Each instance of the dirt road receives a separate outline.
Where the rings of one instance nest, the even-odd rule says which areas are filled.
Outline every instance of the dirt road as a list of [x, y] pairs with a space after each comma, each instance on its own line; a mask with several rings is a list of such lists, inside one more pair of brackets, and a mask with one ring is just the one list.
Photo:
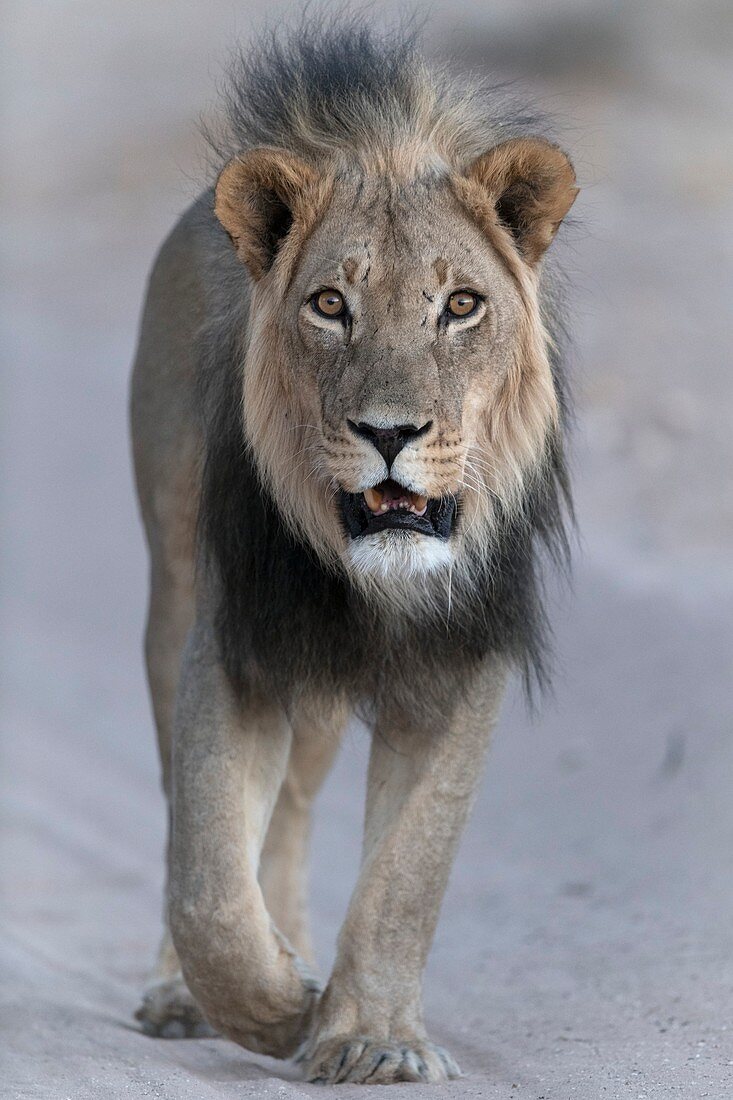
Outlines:
[[[469, 61], [482, 58], [532, 80], [540, 96], [565, 118], [584, 190], [564, 247], [576, 305], [578, 420], [574, 460], [581, 536], [574, 595], [561, 594], [555, 616], [560, 667], [554, 696], [532, 722], [517, 698], [507, 704], [475, 812], [455, 869], [426, 978], [427, 1015], [434, 1037], [454, 1052], [467, 1076], [443, 1088], [404, 1087], [410, 1096], [560, 1100], [727, 1097], [733, 1094], [733, 580], [731, 236], [730, 22], [721, 5], [639, 5], [640, 11], [560, 2], [547, 6], [497, 4], [493, 30], [478, 5], [465, 8], [460, 36], [439, 4], [437, 35]], [[3, 69], [6, 100], [2, 421], [2, 737], [0, 759], [2, 903], [0, 1093], [22, 1100], [322, 1096], [322, 1088], [301, 1084], [296, 1070], [217, 1041], [155, 1041], [138, 1034], [132, 1016], [159, 931], [164, 820], [140, 655], [146, 567], [132, 492], [126, 441], [126, 381], [145, 273], [157, 243], [202, 178], [194, 115], [213, 97], [217, 58], [232, 31], [245, 31], [251, 6], [226, 3], [57, 2], [42, 5], [11, 3]], [[313, 863], [314, 934], [325, 972], [356, 870], [367, 735], [353, 730], [319, 804]]]

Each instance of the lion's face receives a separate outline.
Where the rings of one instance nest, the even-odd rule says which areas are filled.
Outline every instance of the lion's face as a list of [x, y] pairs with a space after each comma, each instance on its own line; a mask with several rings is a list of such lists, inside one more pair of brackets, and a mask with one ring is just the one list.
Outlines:
[[361, 570], [431, 569], [450, 561], [459, 532], [469, 520], [466, 497], [480, 491], [489, 459], [482, 442], [482, 419], [496, 401], [508, 369], [521, 318], [521, 300], [510, 275], [445, 184], [416, 186], [407, 194], [376, 180], [362, 187], [343, 187], [305, 247], [297, 273], [288, 291], [284, 307], [297, 326], [297, 377], [318, 428], [317, 444], [311, 453], [311, 475], [336, 489], [332, 507], [339, 513], [348, 560]]
[[[245, 379], [245, 426], [256, 457], [286, 520], [303, 533], [321, 554], [337, 555], [355, 577], [369, 581], [444, 569], [460, 558], [468, 542], [487, 540], [497, 500], [506, 510], [520, 503], [523, 483], [545, 456], [548, 435], [556, 427], [557, 407], [536, 296], [535, 261], [554, 232], [559, 217], [524, 240], [500, 222], [483, 173], [398, 182], [386, 175], [325, 181], [307, 169], [304, 178], [278, 193], [278, 216], [287, 222], [285, 238], [268, 267], [264, 250], [253, 256], [240, 220], [233, 226], [230, 211], [246, 209], [241, 173], [232, 188], [217, 191], [217, 212], [255, 275]], [[542, 143], [554, 163], [567, 167], [565, 156]], [[267, 178], [271, 216], [276, 213], [271, 180]], [[566, 193], [573, 182], [563, 177]]]

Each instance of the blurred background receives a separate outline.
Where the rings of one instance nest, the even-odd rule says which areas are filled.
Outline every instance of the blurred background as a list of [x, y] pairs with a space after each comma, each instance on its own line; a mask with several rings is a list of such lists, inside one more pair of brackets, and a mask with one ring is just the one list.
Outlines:
[[[456, 1055], [468, 1077], [429, 1094], [489, 1098], [723, 1097], [733, 1094], [733, 490], [733, 309], [733, 9], [727, 1], [467, 0], [460, 7], [438, 0], [425, 13], [427, 52], [519, 82], [559, 119], [583, 189], [559, 249], [570, 280], [577, 415], [573, 460], [580, 534], [573, 591], [554, 600], [559, 666], [555, 694], [532, 720], [517, 693], [506, 705], [475, 812], [454, 871], [426, 978], [427, 1019], [433, 1035]], [[1, 657], [2, 693], [0, 752], [2, 919], [2, 1081], [11, 1097], [297, 1097], [323, 1094], [298, 1082], [297, 1070], [217, 1041], [154, 1041], [137, 1034], [132, 1018], [160, 930], [164, 818], [141, 660], [147, 562], [131, 484], [125, 394], [147, 271], [163, 236], [206, 179], [198, 116], [215, 117], [217, 83], [233, 41], [288, 15], [288, 6], [240, 0], [5, 0], [0, 60], [2, 99]], [[319, 803], [313, 858], [313, 913], [320, 960], [326, 971], [356, 870], [367, 737], [354, 728]]]

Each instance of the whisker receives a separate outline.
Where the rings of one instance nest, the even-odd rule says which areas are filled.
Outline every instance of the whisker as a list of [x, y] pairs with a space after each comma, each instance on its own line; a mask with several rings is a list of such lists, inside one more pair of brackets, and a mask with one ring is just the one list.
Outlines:
[[289, 425], [287, 431], [294, 431], [299, 429], [308, 428], [318, 431], [322, 430], [319, 425], [308, 423], [304, 423], [300, 424]]
[[498, 476], [499, 471], [497, 467], [486, 459], [484, 457], [473, 454], [466, 456], [466, 462], [470, 461], [472, 465], [492, 473]]
[[447, 594], [446, 628], [447, 631], [449, 629], [452, 607], [452, 590], [453, 568], [454, 563], [451, 561], [449, 568]]
[[[464, 477], [465, 483], [478, 495], [480, 505], [486, 505], [489, 500], [487, 488], [474, 469], [468, 458], [464, 467]], [[479, 521], [479, 511], [476, 509], [473, 519], [466, 528], [465, 535], [469, 536], [477, 525]]]

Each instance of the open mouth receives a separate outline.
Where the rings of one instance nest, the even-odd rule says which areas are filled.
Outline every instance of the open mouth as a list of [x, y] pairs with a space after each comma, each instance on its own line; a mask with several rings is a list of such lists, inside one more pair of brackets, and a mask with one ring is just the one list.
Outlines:
[[356, 538], [386, 530], [405, 530], [448, 540], [455, 524], [457, 509], [456, 500], [454, 496], [430, 499], [406, 489], [390, 479], [388, 479], [360, 494], [341, 492], [340, 502], [344, 523], [350, 536]]

